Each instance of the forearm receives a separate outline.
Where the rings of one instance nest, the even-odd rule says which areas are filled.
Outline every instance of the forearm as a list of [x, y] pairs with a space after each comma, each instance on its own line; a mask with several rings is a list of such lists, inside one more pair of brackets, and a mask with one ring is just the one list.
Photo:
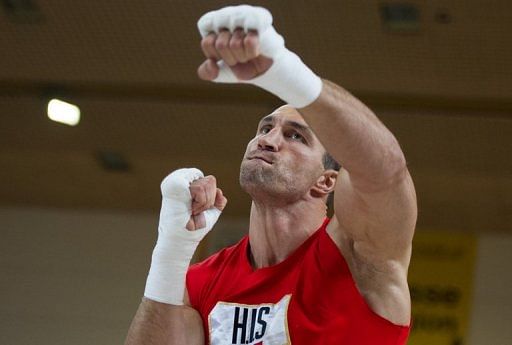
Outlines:
[[142, 301], [130, 327], [125, 344], [132, 345], [204, 344], [202, 320], [198, 312], [190, 306], [186, 284], [186, 276], [190, 261], [200, 241], [212, 229], [227, 201], [212, 176], [205, 178], [202, 172], [195, 168], [175, 170], [164, 179], [161, 185], [162, 199], [157, 242], [152, 254], [151, 264]]
[[200, 317], [192, 308], [184, 306], [176, 306], [157, 302], [144, 298], [141, 303], [129, 329], [125, 345], [167, 345], [200, 344], [204, 343], [202, 331]]
[[343, 88], [324, 79], [321, 95], [311, 104], [299, 110], [306, 121], [312, 128], [326, 149], [352, 176], [356, 177], [359, 181], [371, 186], [378, 186], [390, 182], [405, 169], [405, 158], [395, 137], [382, 123], [369, 108]]

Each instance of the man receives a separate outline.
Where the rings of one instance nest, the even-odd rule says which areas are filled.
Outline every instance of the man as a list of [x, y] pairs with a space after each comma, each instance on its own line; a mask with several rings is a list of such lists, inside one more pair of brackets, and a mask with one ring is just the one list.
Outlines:
[[[318, 77], [293, 53], [284, 47], [284, 40], [272, 27], [272, 16], [263, 8], [237, 5], [208, 13], [199, 20], [198, 26], [203, 37], [202, 48], [207, 60], [197, 69], [200, 78], [217, 82], [241, 82], [254, 84], [273, 93], [288, 103], [261, 120], [256, 135], [249, 143], [241, 165], [240, 185], [253, 199], [250, 215], [249, 235], [236, 245], [221, 251], [202, 263], [189, 267], [190, 259], [198, 243], [213, 226], [227, 202], [212, 176], [204, 177], [198, 169], [180, 169], [168, 176], [162, 183], [163, 196], [158, 239], [153, 255], [144, 298], [130, 328], [126, 344], [344, 344], [352, 345], [405, 344], [409, 331], [411, 311], [407, 274], [417, 213], [415, 191], [404, 156], [396, 139], [367, 107], [339, 86]], [[326, 199], [334, 191], [334, 217], [326, 219]], [[331, 155], [344, 166], [338, 171], [328, 163]]]

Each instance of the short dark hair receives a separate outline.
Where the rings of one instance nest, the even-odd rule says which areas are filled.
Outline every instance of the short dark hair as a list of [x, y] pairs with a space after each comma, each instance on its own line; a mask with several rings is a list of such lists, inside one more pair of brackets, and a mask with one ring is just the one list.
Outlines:
[[324, 169], [330, 169], [338, 171], [340, 170], [341, 166], [326, 150], [322, 158]]
[[[322, 158], [323, 166], [325, 170], [330, 169], [338, 171], [341, 169], [341, 166], [326, 150]], [[328, 195], [328, 197], [326, 203], [326, 204], [328, 208], [328, 212], [332, 214], [333, 210], [333, 202], [334, 196], [332, 192]]]

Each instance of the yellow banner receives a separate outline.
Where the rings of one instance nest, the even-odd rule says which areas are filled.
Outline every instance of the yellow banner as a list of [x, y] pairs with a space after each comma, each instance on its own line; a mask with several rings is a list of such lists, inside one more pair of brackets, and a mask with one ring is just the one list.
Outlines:
[[413, 327], [408, 345], [467, 345], [467, 331], [471, 308], [472, 288], [477, 241], [475, 235], [449, 232], [432, 232], [418, 231], [413, 242], [413, 255], [409, 272], [409, 279], [412, 301]]

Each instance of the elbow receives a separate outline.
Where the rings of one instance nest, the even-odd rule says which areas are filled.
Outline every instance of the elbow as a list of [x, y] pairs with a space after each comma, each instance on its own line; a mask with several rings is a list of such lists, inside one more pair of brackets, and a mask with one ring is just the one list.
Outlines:
[[406, 180], [409, 174], [404, 155], [400, 150], [401, 155], [397, 152], [387, 152], [382, 154], [380, 162], [372, 167], [369, 174], [360, 175], [352, 174], [352, 182], [356, 188], [367, 193], [378, 193], [393, 188]]
[[408, 172], [406, 160], [404, 155], [398, 143], [395, 138], [394, 144], [386, 145], [381, 155], [381, 159], [379, 161], [374, 167], [372, 172], [366, 182], [366, 190], [369, 192], [379, 192], [393, 187], [401, 183], [407, 178]]
[[361, 165], [358, 170], [356, 166], [352, 167], [347, 165], [347, 169], [351, 176], [351, 180], [356, 189], [368, 193], [377, 193], [394, 187], [403, 182], [409, 176], [405, 156], [396, 138], [390, 133], [381, 137], [382, 141], [377, 145], [375, 145], [372, 153], [365, 157], [361, 156]]

